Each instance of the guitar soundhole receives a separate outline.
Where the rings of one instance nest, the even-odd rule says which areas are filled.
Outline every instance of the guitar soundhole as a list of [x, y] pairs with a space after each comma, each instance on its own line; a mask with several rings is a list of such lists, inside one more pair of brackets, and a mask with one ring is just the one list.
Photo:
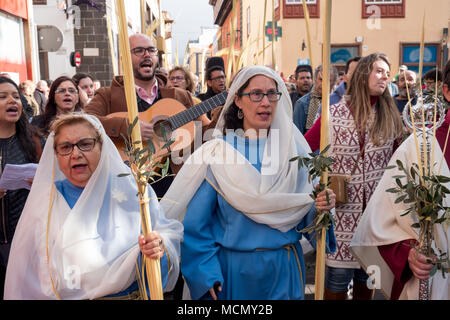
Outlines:
[[172, 134], [172, 131], [169, 122], [164, 120], [160, 120], [162, 121], [157, 121], [154, 125], [153, 130], [154, 128], [154, 133], [160, 140], [164, 141], [168, 141], [170, 138]]

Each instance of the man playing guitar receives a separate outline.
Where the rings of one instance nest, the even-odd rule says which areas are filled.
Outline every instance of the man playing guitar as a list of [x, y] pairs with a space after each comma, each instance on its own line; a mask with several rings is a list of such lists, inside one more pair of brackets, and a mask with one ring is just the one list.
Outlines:
[[[191, 96], [187, 91], [177, 88], [166, 88], [166, 81], [165, 77], [154, 73], [159, 64], [158, 49], [154, 46], [153, 42], [148, 36], [141, 34], [135, 34], [129, 37], [134, 78], [136, 89], [136, 95], [139, 113], [149, 110], [158, 101], [162, 99], [169, 98], [175, 99], [187, 108], [193, 107], [193, 102]], [[122, 142], [121, 134], [126, 135], [128, 124], [128, 117], [108, 117], [111, 113], [127, 112], [125, 93], [122, 76], [115, 76], [110, 87], [103, 87], [97, 90], [95, 95], [88, 105], [83, 108], [85, 112], [96, 116], [100, 119], [108, 135], [115, 142]], [[158, 197], [162, 197], [169, 187], [173, 177], [168, 177], [152, 185]], [[153, 124], [140, 120], [139, 121], [143, 142], [153, 138]], [[210, 124], [210, 121], [204, 113], [195, 120], [202, 121], [202, 131], [206, 130]], [[175, 165], [171, 160], [169, 173], [177, 174], [182, 165]]]

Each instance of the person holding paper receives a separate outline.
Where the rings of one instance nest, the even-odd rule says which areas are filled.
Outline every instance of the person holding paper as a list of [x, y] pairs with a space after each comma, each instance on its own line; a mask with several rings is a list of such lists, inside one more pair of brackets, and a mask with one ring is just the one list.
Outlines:
[[[18, 87], [14, 81], [5, 77], [0, 77], [0, 160], [1, 164], [0, 171], [0, 175], [6, 164], [21, 164], [38, 162], [40, 150], [40, 141], [33, 134], [33, 130], [29, 124], [27, 117], [23, 110]], [[6, 270], [11, 243], [15, 230], [17, 224], [29, 192], [27, 189], [9, 190], [2, 189], [0, 192], [0, 211], [1, 215], [0, 224], [0, 293], [2, 297]]]
[[177, 281], [181, 238], [183, 227], [178, 221], [166, 219], [160, 207], [153, 189], [149, 186], [148, 191], [151, 220], [153, 231], [146, 237], [141, 236], [141, 218], [136, 184], [132, 175], [120, 176], [131, 173], [131, 169], [123, 162], [117, 150], [98, 119], [90, 115], [75, 113], [58, 117], [53, 124], [27, 201], [12, 244], [5, 285], [5, 299], [70, 299], [74, 300], [89, 299], [141, 299], [144, 288], [136, 281], [142, 276], [140, 264], [142, 260], [141, 252], [149, 258], [160, 258], [163, 289], [171, 290]]

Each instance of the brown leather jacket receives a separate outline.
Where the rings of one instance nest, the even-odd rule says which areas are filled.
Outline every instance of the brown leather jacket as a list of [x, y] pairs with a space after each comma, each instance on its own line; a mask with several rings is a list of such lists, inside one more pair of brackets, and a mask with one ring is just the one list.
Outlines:
[[[115, 76], [110, 87], [102, 87], [97, 90], [93, 99], [84, 107], [84, 111], [89, 114], [95, 115], [102, 123], [106, 132], [111, 139], [116, 142], [122, 139], [120, 135], [121, 133], [126, 136], [128, 124], [128, 118], [109, 118], [105, 117], [109, 114], [117, 112], [127, 112], [126, 100], [122, 76]], [[193, 107], [193, 101], [191, 96], [187, 91], [177, 88], [165, 88], [165, 82], [163, 77], [156, 75], [156, 77], [161, 98], [170, 98], [178, 100], [181, 103], [187, 108]], [[181, 165], [175, 165], [171, 160], [170, 164], [173, 173], [177, 173], [181, 167]], [[138, 96], [138, 105], [140, 100]]]

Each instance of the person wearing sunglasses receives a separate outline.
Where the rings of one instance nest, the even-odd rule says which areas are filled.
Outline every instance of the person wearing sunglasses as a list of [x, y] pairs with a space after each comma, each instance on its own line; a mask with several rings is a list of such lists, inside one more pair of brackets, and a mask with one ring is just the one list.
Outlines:
[[81, 110], [81, 107], [78, 89], [76, 83], [70, 78], [62, 75], [53, 82], [50, 88], [48, 100], [44, 110], [44, 113], [33, 118], [31, 124], [36, 126], [42, 138], [45, 139], [50, 132], [50, 126], [55, 117], [62, 114], [66, 114]]
[[[232, 82], [227, 100], [220, 115], [216, 128], [216, 136], [196, 150], [188, 159], [160, 204], [167, 216], [184, 222], [184, 237], [181, 246], [181, 269], [192, 299], [255, 300], [281, 299], [286, 300], [300, 300], [305, 298], [305, 270], [302, 247], [299, 240], [304, 236], [314, 239], [315, 235], [299, 232], [311, 224], [317, 209], [331, 209], [334, 205], [335, 194], [328, 189], [329, 205], [325, 192], [320, 192], [315, 202], [310, 196], [317, 182], [309, 182], [307, 168], [299, 168], [298, 163], [288, 160], [297, 155], [305, 156], [311, 152], [305, 139], [293, 123], [290, 97], [283, 80], [274, 70], [263, 66], [248, 66], [239, 71]], [[330, 252], [336, 248], [332, 226], [327, 235]]]
[[116, 148], [96, 117], [81, 112], [59, 116], [52, 125], [52, 131], [48, 138], [34, 181], [17, 229], [17, 237], [13, 239], [9, 261], [6, 273], [5, 299], [28, 299], [32, 300], [61, 299], [81, 300], [86, 299], [141, 299], [145, 288], [137, 281], [142, 268], [143, 255], [150, 259], [159, 259], [163, 289], [173, 287], [178, 273], [179, 244], [182, 237], [182, 227], [179, 222], [165, 218], [152, 187], [148, 187], [149, 206], [153, 231], [144, 237], [142, 231], [139, 200], [136, 196], [137, 186], [132, 175], [120, 176], [125, 173], [131, 173], [131, 169], [123, 162]]

